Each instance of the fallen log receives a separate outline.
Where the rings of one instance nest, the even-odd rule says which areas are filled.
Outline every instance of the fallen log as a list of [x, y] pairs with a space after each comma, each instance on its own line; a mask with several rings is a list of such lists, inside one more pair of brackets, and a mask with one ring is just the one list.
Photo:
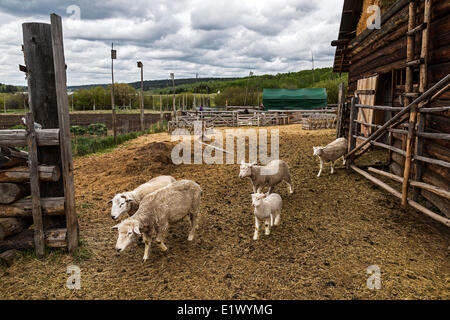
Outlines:
[[32, 220], [30, 219], [8, 218], [1, 218], [0, 221], [0, 241], [2, 241], [6, 238], [13, 235], [17, 234], [21, 232], [32, 224]]
[[13, 249], [9, 250], [8, 250], [0, 254], [0, 265], [11, 266], [13, 263], [16, 256], [16, 253], [17, 251]]
[[[34, 230], [28, 229], [0, 243], [0, 252], [2, 252], [13, 249], [18, 250], [29, 249], [34, 248]], [[54, 229], [45, 231], [45, 243], [46, 247], [55, 248], [63, 248], [67, 247], [66, 241], [66, 237], [67, 231], [64, 227], [60, 229]]]
[[[21, 147], [27, 145], [26, 134], [26, 130], [22, 129], [16, 130], [0, 130], [0, 144], [5, 146], [14, 147]], [[40, 130], [36, 130], [37, 146], [55, 146], [59, 145], [59, 129], [42, 129]]]
[[[32, 203], [31, 199], [23, 199], [9, 205], [0, 205], [0, 217], [25, 217], [32, 216]], [[42, 214], [51, 216], [64, 215], [65, 212], [64, 207], [65, 202], [64, 197], [54, 197], [52, 198], [41, 198]]]
[[0, 183], [0, 204], [10, 204], [20, 199], [29, 194], [29, 186], [27, 189], [27, 186], [23, 184], [5, 183]]
[[[0, 182], [28, 182], [30, 179], [30, 172], [28, 167], [16, 167], [0, 170]], [[40, 165], [38, 167], [39, 177], [41, 181], [47, 181], [54, 182], [59, 180], [61, 175], [60, 169], [56, 166], [52, 166]]]
[[27, 152], [18, 150], [4, 146], [0, 146], [0, 168], [7, 168], [15, 166], [25, 166], [27, 163], [28, 158], [28, 154]]

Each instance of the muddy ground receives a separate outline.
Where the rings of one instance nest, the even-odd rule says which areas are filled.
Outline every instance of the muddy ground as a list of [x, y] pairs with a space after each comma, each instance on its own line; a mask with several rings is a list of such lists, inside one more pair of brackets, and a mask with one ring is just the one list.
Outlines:
[[[51, 250], [45, 259], [36, 260], [31, 253], [23, 253], [12, 267], [0, 269], [0, 298], [15, 299], [450, 299], [449, 229], [411, 209], [402, 209], [397, 199], [376, 187], [357, 174], [346, 170], [339, 164], [336, 174], [330, 175], [328, 165], [321, 178], [317, 178], [318, 160], [312, 157], [312, 146], [325, 144], [334, 139], [334, 130], [302, 131], [298, 125], [280, 127], [280, 157], [290, 164], [295, 193], [289, 196], [286, 184], [274, 188], [283, 197], [284, 205], [280, 226], [273, 228], [270, 236], [261, 235], [260, 241], [252, 241], [254, 219], [251, 206], [251, 186], [249, 181], [238, 179], [239, 165], [171, 165], [167, 154], [170, 138], [166, 133], [143, 136], [111, 152], [75, 159], [76, 198], [80, 224], [82, 247], [72, 256]], [[188, 223], [184, 221], [171, 227], [166, 243], [170, 251], [163, 253], [153, 245], [151, 259], [142, 265], [143, 245], [139, 244], [120, 254], [114, 251], [116, 233], [109, 228], [114, 225], [107, 202], [116, 192], [132, 189], [150, 178], [167, 173], [178, 179], [193, 179], [202, 186], [204, 193], [201, 211], [200, 228], [193, 243], [187, 243]], [[81, 269], [81, 290], [66, 289], [66, 267], [76, 263]], [[367, 289], [367, 267], [376, 264], [381, 268], [381, 290]], [[374, 162], [369, 156], [359, 161]]]

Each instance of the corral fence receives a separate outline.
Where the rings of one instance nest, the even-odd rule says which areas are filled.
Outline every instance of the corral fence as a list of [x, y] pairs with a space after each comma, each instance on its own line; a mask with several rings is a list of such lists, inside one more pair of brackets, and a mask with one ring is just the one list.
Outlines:
[[[450, 141], [449, 133], [434, 132], [432, 127], [427, 126], [429, 115], [450, 112], [450, 106], [440, 106], [434, 107], [433, 103], [450, 88], [450, 73], [446, 76], [405, 107], [379, 106], [360, 103], [359, 97], [353, 97], [351, 101], [350, 118], [348, 133], [348, 153], [344, 156], [347, 160], [347, 168], [352, 169], [367, 179], [401, 200], [403, 206], [408, 205], [449, 227], [450, 221], [447, 209], [447, 204], [450, 199], [450, 191], [448, 187], [448, 170], [450, 166], [450, 162], [437, 158], [438, 154], [425, 153], [427, 140], [433, 140]], [[371, 145], [385, 149], [391, 154], [388, 158], [401, 157], [401, 167], [391, 164], [389, 172], [372, 167], [368, 167], [368, 172], [354, 164], [354, 160], [369, 150]], [[396, 115], [382, 125], [371, 123], [361, 119], [362, 109], [390, 111]], [[443, 216], [425, 207], [417, 202], [420, 194], [429, 200], [431, 194], [434, 199], [434, 203], [447, 217]], [[401, 184], [401, 190], [399, 191], [369, 173], [370, 172], [379, 175]], [[431, 173], [431, 167], [442, 172], [442, 179]], [[394, 142], [394, 136], [400, 136], [405, 143], [398, 145]], [[387, 135], [388, 139], [381, 143], [380, 139]]]
[[[168, 122], [168, 129], [169, 133], [176, 129], [186, 129], [192, 132], [194, 128], [194, 123], [198, 121], [203, 122], [206, 128], [221, 127], [258, 126], [268, 126], [285, 125], [295, 123], [304, 123], [304, 121], [315, 124], [308, 126], [308, 129], [335, 128], [337, 123], [336, 108], [337, 105], [329, 105], [326, 109], [312, 110], [273, 110], [263, 111], [244, 107], [231, 111], [227, 110], [189, 111], [183, 111], [177, 114], [176, 118]], [[325, 125], [318, 125], [325, 119]]]
[[[87, 127], [91, 124], [98, 123], [104, 124], [108, 130], [113, 130], [111, 114], [107, 113], [70, 113], [70, 126], [78, 126]], [[141, 131], [140, 120], [140, 116], [138, 113], [132, 114], [116, 114], [117, 131], [120, 135], [125, 133]], [[23, 115], [13, 114], [15, 115], [0, 115], [0, 129], [8, 129], [14, 127], [14, 126], [23, 124], [22, 119]], [[159, 122], [162, 116], [158, 113], [148, 113], [144, 115], [144, 128], [148, 128], [152, 125]], [[166, 111], [163, 115], [164, 120], [169, 121], [171, 118], [171, 113]]]

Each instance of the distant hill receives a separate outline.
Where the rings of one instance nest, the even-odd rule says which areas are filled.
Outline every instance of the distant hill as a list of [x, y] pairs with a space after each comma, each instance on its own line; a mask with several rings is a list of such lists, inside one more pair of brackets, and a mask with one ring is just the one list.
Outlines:
[[[214, 78], [193, 78], [179, 79], [175, 79], [174, 83], [176, 87], [188, 85], [192, 85], [196, 83], [211, 82], [224, 82], [236, 80], [241, 78]], [[171, 80], [167, 79], [163, 79], [161, 80], [144, 80], [144, 90], [147, 91], [162, 89], [172, 88], [172, 84]], [[100, 86], [105, 88], [110, 84], [91, 84], [89, 85], [69, 86], [68, 88], [69, 90], [88, 89], [94, 87]], [[127, 83], [136, 89], [140, 89], [141, 84], [139, 80], [138, 82]]]

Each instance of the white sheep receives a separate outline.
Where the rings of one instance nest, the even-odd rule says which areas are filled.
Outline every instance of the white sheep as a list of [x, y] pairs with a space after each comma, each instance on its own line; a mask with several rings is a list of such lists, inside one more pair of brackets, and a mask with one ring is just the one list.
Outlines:
[[[318, 156], [320, 160], [320, 169], [317, 177], [321, 177], [320, 176], [322, 172], [324, 163], [331, 163], [331, 174], [335, 173], [334, 172], [334, 165], [336, 160], [344, 156], [347, 152], [348, 144], [346, 138], [339, 138], [324, 147], [313, 147], [313, 156]], [[343, 158], [343, 163], [345, 166], [345, 158]]]
[[119, 233], [115, 248], [117, 251], [121, 252], [126, 249], [129, 245], [138, 240], [141, 234], [145, 244], [145, 248], [143, 260], [144, 262], [148, 259], [150, 252], [150, 247], [152, 236], [156, 234], [156, 241], [162, 251], [166, 251], [167, 247], [164, 242], [165, 236], [170, 224], [180, 221], [187, 215], [190, 219], [191, 227], [187, 241], [193, 241], [195, 230], [198, 225], [198, 214], [202, 191], [198, 184], [189, 180], [180, 180], [145, 196], [135, 214], [112, 228], [118, 229]]
[[267, 186], [269, 187], [268, 194], [270, 194], [274, 186], [278, 185], [282, 180], [288, 183], [290, 195], [294, 192], [291, 182], [291, 178], [288, 165], [282, 160], [273, 160], [265, 166], [257, 166], [255, 162], [251, 163], [246, 163], [243, 161], [241, 162], [239, 178], [249, 177], [252, 183], [253, 191], [255, 193], [261, 193], [264, 187]]
[[115, 195], [113, 199], [108, 202], [112, 203], [111, 214], [112, 219], [116, 220], [124, 213], [128, 213], [130, 216], [136, 212], [142, 199], [148, 194], [153, 192], [170, 184], [176, 181], [172, 176], [160, 176], [152, 179], [133, 190], [134, 191], [120, 193]]
[[263, 221], [265, 224], [265, 235], [270, 235], [270, 227], [279, 225], [282, 206], [282, 200], [281, 196], [275, 193], [268, 195], [261, 193], [253, 193], [252, 196], [252, 205], [254, 206], [255, 224], [255, 229], [254, 233], [253, 240], [257, 240], [259, 236], [259, 231], [260, 225]]

